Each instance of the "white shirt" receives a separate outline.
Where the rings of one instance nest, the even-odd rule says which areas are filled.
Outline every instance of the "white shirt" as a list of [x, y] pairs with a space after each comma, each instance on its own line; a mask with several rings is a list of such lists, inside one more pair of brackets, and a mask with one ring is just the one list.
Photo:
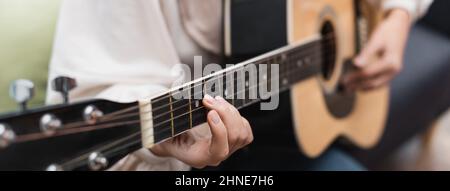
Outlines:
[[[157, 94], [167, 89], [180, 74], [171, 72], [173, 66], [180, 63], [181, 57], [191, 54], [203, 54], [208, 50], [212, 52], [219, 50], [213, 46], [216, 39], [214, 37], [203, 39], [201, 37], [204, 25], [189, 27], [182, 27], [183, 22], [192, 21], [196, 14], [188, 11], [197, 11], [191, 6], [184, 6], [183, 19], [176, 15], [176, 7], [166, 7], [176, 5], [176, 0], [165, 1], [162, 9], [160, 0], [64, 0], [60, 13], [49, 71], [49, 82], [57, 76], [67, 76], [77, 79], [78, 87], [71, 92], [70, 97], [72, 101], [94, 98], [100, 98], [120, 102], [130, 102]], [[142, 149], [135, 153], [131, 154], [114, 166], [111, 170], [190, 170], [188, 166], [173, 158], [163, 158], [155, 156], [146, 149]], [[386, 10], [397, 7], [407, 10], [413, 18], [417, 18], [425, 12], [433, 0], [389, 0], [385, 5]], [[60, 95], [49, 88], [47, 92], [47, 104], [59, 103], [63, 100]], [[184, 4], [194, 3], [194, 1], [183, 0]], [[196, 4], [202, 2], [196, 0]], [[191, 17], [185, 18], [186, 14]]]
[[430, 6], [432, 4], [433, 0], [385, 0], [384, 5], [384, 9], [388, 9], [399, 8], [406, 10], [410, 15], [413, 21], [415, 21], [425, 14]]

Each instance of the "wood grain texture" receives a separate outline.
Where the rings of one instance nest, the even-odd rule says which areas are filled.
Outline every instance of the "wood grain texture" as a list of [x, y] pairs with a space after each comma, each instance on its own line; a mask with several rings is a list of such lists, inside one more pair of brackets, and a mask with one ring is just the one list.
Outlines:
[[[288, 7], [289, 11], [289, 43], [294, 43], [302, 40], [319, 33], [325, 21], [331, 22], [336, 32], [337, 50], [335, 68], [329, 81], [319, 75], [296, 85], [291, 90], [291, 97], [294, 123], [297, 138], [303, 152], [310, 157], [315, 157], [319, 155], [339, 136], [344, 136], [357, 145], [363, 148], [368, 148], [376, 144], [382, 134], [385, 123], [388, 106], [388, 87], [368, 92], [356, 92], [357, 97], [353, 112], [346, 118], [338, 119], [332, 116], [327, 109], [323, 93], [326, 92], [335, 91], [340, 77], [341, 77], [344, 60], [349, 58], [353, 58], [355, 54], [355, 27], [354, 22], [355, 16], [353, 0], [341, 0], [337, 1], [329, 0], [289, 0]], [[366, 14], [373, 20], [378, 21], [379, 16], [377, 11], [372, 11]]]

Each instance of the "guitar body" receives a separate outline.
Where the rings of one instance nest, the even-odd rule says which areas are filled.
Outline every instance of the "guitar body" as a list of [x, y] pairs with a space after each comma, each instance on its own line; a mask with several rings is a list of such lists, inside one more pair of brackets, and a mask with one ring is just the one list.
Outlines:
[[[291, 89], [292, 112], [297, 140], [302, 150], [307, 156], [315, 157], [322, 153], [336, 138], [343, 136], [358, 146], [367, 149], [377, 143], [383, 131], [388, 109], [388, 91], [387, 87], [368, 92], [356, 92], [353, 98], [351, 106], [342, 106], [350, 108], [342, 115], [330, 112], [330, 107], [340, 107], [331, 105], [327, 100], [334, 97], [339, 101], [339, 81], [343, 74], [346, 61], [354, 57], [357, 52], [357, 33], [355, 5], [355, 0], [288, 0], [288, 40], [290, 44], [302, 41], [316, 35], [324, 35], [324, 27], [328, 26], [328, 33], [331, 25], [333, 31], [335, 51], [334, 63], [323, 68], [329, 70], [327, 75], [319, 75], [294, 85]], [[372, 5], [365, 1], [360, 1], [359, 8], [366, 20], [368, 26], [367, 30], [371, 31], [380, 19], [381, 15], [376, 6]]]

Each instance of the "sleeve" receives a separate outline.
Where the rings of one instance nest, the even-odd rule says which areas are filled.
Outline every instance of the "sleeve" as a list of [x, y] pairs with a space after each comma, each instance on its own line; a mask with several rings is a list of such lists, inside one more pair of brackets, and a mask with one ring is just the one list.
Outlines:
[[434, 0], [385, 0], [384, 3], [384, 9], [387, 10], [398, 8], [406, 10], [410, 15], [412, 19], [412, 21], [416, 21], [417, 20], [424, 15], [425, 15], [433, 1]]
[[[121, 102], [132, 102], [153, 95], [167, 89], [180, 75], [173, 72], [173, 66], [179, 64], [179, 60], [168, 32], [160, 9], [158, 0], [111, 0], [107, 1], [101, 0], [65, 0], [62, 5], [57, 29], [49, 71], [49, 82], [57, 76], [68, 76], [76, 79], [78, 86], [71, 92], [70, 97], [72, 101], [87, 99], [98, 98]], [[110, 170], [189, 170], [188, 166], [173, 158], [163, 158], [155, 156], [147, 149], [143, 149], [129, 155], [113, 166]], [[47, 93], [47, 104], [60, 103], [62, 99], [59, 94], [48, 88]]]

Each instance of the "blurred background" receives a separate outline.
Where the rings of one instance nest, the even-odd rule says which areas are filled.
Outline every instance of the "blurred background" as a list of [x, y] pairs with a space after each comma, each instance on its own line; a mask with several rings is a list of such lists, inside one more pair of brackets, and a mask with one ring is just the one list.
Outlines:
[[[14, 80], [23, 78], [32, 80], [35, 84], [36, 88], [36, 94], [29, 107], [35, 107], [44, 104], [45, 95], [47, 80], [47, 72], [57, 20], [61, 0], [40, 0], [36, 1], [26, 0], [0, 0], [0, 113], [17, 109], [18, 106], [9, 97], [8, 92], [9, 84]], [[409, 140], [392, 155], [388, 157], [383, 161], [374, 169], [381, 170], [450, 170], [450, 112], [435, 122], [432, 128], [426, 132], [416, 135], [413, 139]], [[416, 28], [425, 33], [435, 37], [450, 47], [450, 12], [450, 1], [446, 0], [437, 0], [426, 17], [421, 20]]]
[[17, 108], [16, 103], [9, 98], [8, 93], [9, 84], [14, 80], [22, 78], [29, 79], [35, 83], [36, 89], [36, 93], [35, 97], [30, 104], [31, 107], [44, 104], [47, 76], [47, 72], [49, 60], [51, 53], [52, 44], [60, 0], [40, 0], [36, 1], [24, 0], [0, 0], [0, 91], [0, 112], [10, 111]]

